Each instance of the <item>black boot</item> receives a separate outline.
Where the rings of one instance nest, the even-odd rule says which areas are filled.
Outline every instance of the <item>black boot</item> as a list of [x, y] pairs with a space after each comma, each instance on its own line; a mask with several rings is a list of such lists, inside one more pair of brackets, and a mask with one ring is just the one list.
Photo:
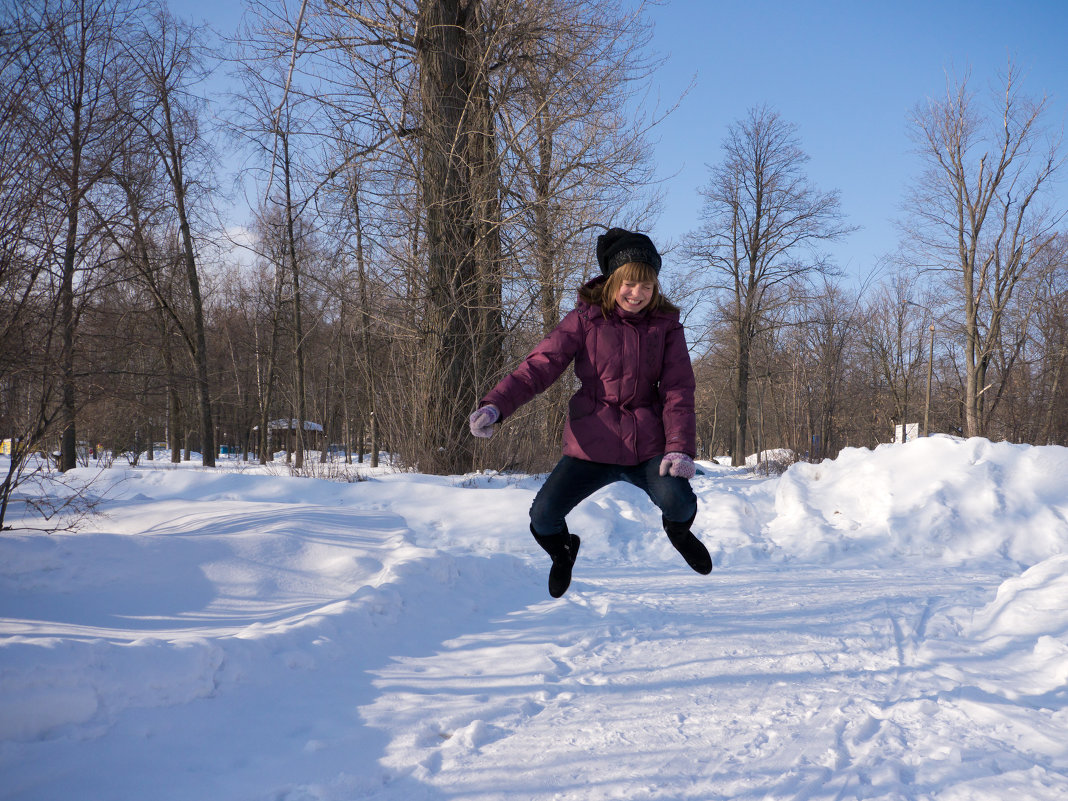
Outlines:
[[688, 565], [699, 574], [706, 575], [712, 571], [713, 564], [707, 549], [701, 541], [689, 530], [695, 518], [696, 513], [690, 519], [684, 522], [673, 522], [662, 516], [663, 525], [671, 543], [685, 559]]
[[545, 536], [537, 535], [531, 526], [531, 531], [536, 541], [553, 559], [548, 581], [549, 594], [554, 598], [559, 598], [566, 592], [570, 584], [572, 571], [580, 545], [580, 537], [569, 533], [565, 525], [564, 532], [556, 535]]

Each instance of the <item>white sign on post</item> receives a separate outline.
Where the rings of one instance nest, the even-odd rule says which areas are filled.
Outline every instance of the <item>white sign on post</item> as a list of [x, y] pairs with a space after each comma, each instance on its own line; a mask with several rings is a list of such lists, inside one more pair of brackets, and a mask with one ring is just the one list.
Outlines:
[[913, 423], [911, 424], [897, 425], [895, 428], [895, 443], [899, 444], [919, 438], [919, 423]]

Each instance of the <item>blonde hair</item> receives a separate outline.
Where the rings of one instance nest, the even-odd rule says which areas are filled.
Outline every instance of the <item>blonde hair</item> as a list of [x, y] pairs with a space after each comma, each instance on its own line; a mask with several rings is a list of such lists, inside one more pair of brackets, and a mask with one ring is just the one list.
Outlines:
[[580, 289], [580, 297], [591, 305], [599, 305], [605, 318], [616, 308], [616, 298], [622, 284], [626, 281], [630, 282], [651, 283], [654, 291], [646, 310], [672, 312], [679, 310], [662, 295], [656, 270], [651, 266], [642, 262], [628, 262], [615, 269], [603, 283], [599, 282], [591, 286], [585, 286]]

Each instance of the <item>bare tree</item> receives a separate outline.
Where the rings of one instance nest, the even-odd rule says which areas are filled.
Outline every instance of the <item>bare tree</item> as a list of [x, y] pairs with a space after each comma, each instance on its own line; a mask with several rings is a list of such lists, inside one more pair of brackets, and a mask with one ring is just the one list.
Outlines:
[[156, 153], [142, 134], [131, 137], [113, 168], [110, 180], [120, 191], [126, 206], [108, 230], [113, 246], [121, 255], [125, 271], [124, 278], [144, 290], [152, 321], [152, 328], [159, 353], [162, 376], [157, 377], [164, 387], [167, 400], [165, 416], [172, 462], [179, 463], [185, 435], [185, 419], [182, 396], [189, 379], [176, 358], [183, 350], [189, 355], [189, 365], [195, 365], [197, 348], [184, 254], [180, 244], [165, 173]]
[[7, 501], [16, 484], [23, 458], [36, 449], [55, 418], [55, 403], [52, 394], [54, 367], [50, 362], [50, 317], [56, 314], [49, 282], [53, 242], [61, 235], [64, 220], [47, 209], [49, 182], [41, 157], [43, 144], [59, 132], [35, 123], [41, 86], [24, 67], [24, 49], [33, 42], [19, 27], [0, 24], [0, 167], [0, 394], [0, 435], [12, 440], [10, 469], [0, 488], [0, 527], [3, 523]]
[[[556, 325], [565, 288], [588, 268], [594, 228], [646, 216], [653, 209], [643, 185], [652, 184], [651, 162], [645, 137], [655, 116], [632, 113], [645, 98], [635, 96], [638, 88], [656, 64], [642, 56], [649, 27], [642, 21], [644, 3], [629, 11], [618, 0], [372, 0], [358, 5], [337, 0], [254, 4], [255, 26], [243, 37], [277, 93], [319, 105], [314, 135], [322, 138], [322, 186], [316, 211], [348, 219], [330, 227], [348, 238], [339, 251], [353, 264], [362, 249], [367, 276], [387, 295], [375, 307], [390, 306], [390, 314], [375, 313], [377, 331], [389, 331], [387, 360], [394, 374], [384, 392], [376, 392], [375, 420], [395, 443], [403, 442], [404, 461], [423, 470], [461, 472], [473, 466], [472, 444], [462, 422], [481, 393], [516, 355], [546, 326]], [[359, 171], [360, 244], [354, 243], [352, 175]], [[378, 371], [376, 387], [384, 389], [386, 371]]]
[[888, 396], [888, 409], [882, 417], [884, 423], [897, 422], [905, 425], [918, 408], [920, 367], [928, 357], [928, 326], [932, 323], [928, 300], [918, 298], [918, 276], [897, 272], [875, 288], [868, 298], [858, 327], [859, 339], [864, 349], [866, 366], [870, 373], [871, 384]]
[[77, 295], [81, 281], [93, 265], [83, 257], [92, 250], [89, 241], [99, 233], [96, 226], [87, 221], [86, 209], [91, 210], [90, 192], [107, 176], [111, 160], [125, 133], [119, 119], [120, 96], [127, 89], [123, 78], [127, 67], [120, 44], [128, 29], [133, 4], [124, 0], [28, 0], [7, 6], [5, 35], [14, 43], [15, 63], [24, 76], [32, 104], [25, 107], [25, 124], [55, 134], [36, 142], [40, 170], [48, 175], [53, 211], [64, 218], [65, 230], [55, 244], [54, 267], [57, 278], [61, 437], [60, 469], [66, 471], [76, 465], [76, 359]]
[[471, 469], [472, 444], [463, 421], [478, 398], [487, 350], [486, 340], [478, 335], [493, 329], [491, 318], [500, 314], [500, 302], [487, 299], [487, 283], [493, 281], [493, 251], [500, 236], [495, 184], [497, 146], [490, 108], [487, 53], [484, 43], [485, 11], [482, 4], [450, 0], [419, 0], [416, 36], [416, 57], [419, 75], [421, 165], [420, 192], [425, 209], [427, 280], [423, 414], [424, 468], [432, 472], [457, 473]]
[[810, 185], [803, 169], [809, 157], [801, 150], [796, 127], [765, 106], [751, 109], [746, 117], [730, 126], [723, 144], [724, 160], [712, 170], [710, 182], [702, 192], [704, 199], [702, 227], [687, 237], [688, 256], [709, 270], [708, 287], [727, 292], [731, 305], [729, 313], [735, 337], [736, 374], [733, 464], [744, 464], [749, 413], [750, 358], [754, 340], [766, 329], [777, 298], [789, 300], [788, 295], [778, 291], [802, 278], [834, 271], [817, 247], [853, 230], [844, 224], [837, 191], [821, 192]]
[[803, 311], [803, 321], [798, 329], [804, 350], [810, 355], [814, 368], [808, 384], [811, 427], [808, 432], [815, 454], [836, 453], [843, 444], [845, 429], [841, 417], [841, 411], [845, 401], [844, 389], [850, 354], [850, 336], [855, 330], [857, 319], [857, 299], [828, 278], [824, 277], [822, 289]]
[[653, 188], [653, 162], [648, 136], [661, 118], [649, 105], [643, 91], [659, 62], [646, 55], [652, 31], [641, 4], [626, 12], [611, 0], [592, 2], [554, 0], [538, 4], [543, 10], [512, 31], [508, 47], [516, 52], [513, 68], [497, 90], [500, 139], [507, 173], [505, 206], [509, 228], [515, 241], [518, 276], [529, 280], [541, 317], [541, 335], [558, 324], [568, 289], [589, 269], [592, 236], [615, 223], [640, 227], [651, 219], [660, 200]]
[[[1041, 434], [1036, 438], [1036, 444], [1055, 444], [1068, 445], [1068, 400], [1062, 387], [1068, 379], [1068, 283], [1068, 235], [1060, 234], [1053, 247], [1047, 250], [1049, 269], [1043, 271], [1043, 280], [1040, 285], [1036, 327], [1036, 336], [1042, 355], [1041, 372], [1046, 379], [1042, 382], [1046, 400], [1043, 405]], [[1059, 412], [1061, 425], [1054, 424]]]
[[[73, 419], [84, 400], [77, 397], [76, 377], [88, 369], [77, 361], [75, 345], [81, 301], [91, 292], [84, 280], [99, 253], [98, 229], [84, 209], [105, 206], [89, 202], [88, 195], [98, 184], [112, 144], [102, 106], [115, 78], [106, 45], [101, 51], [78, 39], [85, 28], [110, 41], [109, 9], [28, 3], [0, 10], [0, 326], [0, 435], [10, 440], [8, 468], [0, 478], [0, 530], [6, 530], [13, 494], [24, 482], [38, 482], [44, 494], [22, 500], [25, 507], [52, 523], [40, 530], [71, 530], [94, 506], [89, 491], [50, 471], [48, 458], [35, 459], [34, 455], [51, 456], [51, 440], [59, 431], [67, 443], [57, 465], [66, 470], [78, 463]], [[68, 128], [77, 119], [77, 133]]]
[[947, 76], [946, 94], [916, 107], [911, 126], [926, 169], [911, 189], [906, 246], [921, 267], [942, 272], [956, 296], [964, 350], [964, 435], [985, 436], [991, 404], [992, 366], [1002, 342], [1003, 328], [1013, 307], [1015, 290], [1052, 242], [1061, 216], [1042, 207], [1042, 194], [1062, 162], [1057, 142], [1042, 129], [1047, 100], [1032, 101], [1020, 93], [1018, 71], [1010, 65], [1001, 90], [996, 95], [997, 113], [985, 116], [966, 79], [955, 81]]
[[[362, 367], [361, 375], [367, 399], [367, 414], [370, 448], [370, 467], [379, 467], [379, 440], [376, 396], [379, 379], [374, 368], [371, 339], [372, 321], [369, 269], [364, 242], [364, 230], [360, 210], [360, 181], [358, 171], [353, 169], [350, 193], [351, 221], [355, 243], [355, 263], [357, 274], [357, 301], [358, 339], [362, 357], [361, 361]], [[364, 443], [361, 435], [359, 442], [361, 458]]]
[[155, 8], [128, 49], [140, 82], [140, 92], [128, 108], [127, 122], [136, 126], [166, 177], [179, 236], [180, 253], [188, 287], [191, 312], [191, 324], [188, 338], [196, 379], [203, 466], [215, 466], [215, 431], [212, 411], [204, 305], [197, 262], [198, 253], [193, 234], [193, 206], [198, 188], [203, 189], [192, 166], [199, 154], [202, 169], [208, 160], [198, 112], [202, 102], [192, 91], [205, 72], [202, 44], [198, 30], [177, 19], [163, 8]]

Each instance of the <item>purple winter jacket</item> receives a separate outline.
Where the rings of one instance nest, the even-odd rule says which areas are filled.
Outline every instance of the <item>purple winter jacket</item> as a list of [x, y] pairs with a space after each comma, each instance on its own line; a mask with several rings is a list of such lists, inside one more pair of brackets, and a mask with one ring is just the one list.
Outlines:
[[581, 386], [571, 399], [562, 447], [565, 455], [596, 462], [631, 466], [671, 451], [695, 456], [694, 377], [683, 330], [676, 313], [642, 311], [636, 314], [616, 308], [606, 319], [601, 308], [581, 301], [511, 374], [502, 379], [482, 400], [480, 405], [493, 404], [499, 409], [502, 421], [527, 401], [550, 386], [573, 360]]

